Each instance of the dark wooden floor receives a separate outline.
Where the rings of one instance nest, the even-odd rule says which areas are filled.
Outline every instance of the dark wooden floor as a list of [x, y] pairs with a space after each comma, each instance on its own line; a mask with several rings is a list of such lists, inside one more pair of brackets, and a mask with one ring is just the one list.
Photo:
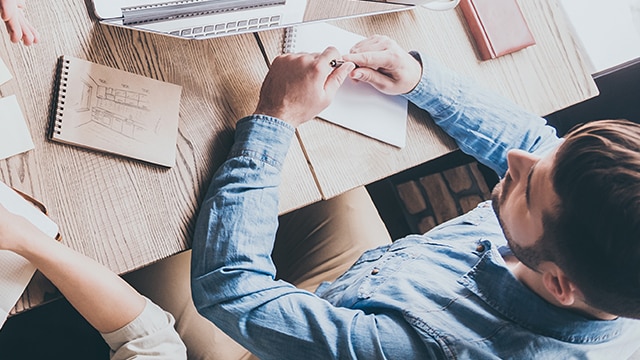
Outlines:
[[472, 158], [458, 151], [435, 160], [405, 171], [367, 186], [369, 192], [393, 239], [398, 239], [409, 234], [424, 233], [437, 225], [472, 209], [479, 203], [490, 198], [490, 189], [495, 185], [497, 178], [491, 171], [480, 165]]

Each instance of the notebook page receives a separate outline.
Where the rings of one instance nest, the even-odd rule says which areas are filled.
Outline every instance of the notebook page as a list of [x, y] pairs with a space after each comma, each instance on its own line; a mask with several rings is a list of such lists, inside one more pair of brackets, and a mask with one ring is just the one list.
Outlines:
[[[368, 136], [401, 148], [405, 146], [406, 140], [406, 129], [408, 101], [400, 96], [390, 96], [381, 93], [368, 84], [347, 79], [343, 85], [338, 91], [331, 105], [319, 114], [320, 118]], [[284, 49], [290, 52], [321, 52], [329, 46], [335, 46], [341, 54], [348, 54], [352, 46], [366, 38], [362, 36], [325, 23], [315, 23], [296, 26], [295, 30], [287, 29], [289, 40]]]
[[0, 250], [0, 328], [2, 327], [9, 313], [16, 303], [24, 291], [36, 269], [32, 264], [22, 257], [12, 252], [4, 250]]
[[[0, 329], [5, 321], [8, 314], [24, 291], [36, 269], [31, 263], [24, 258], [12, 252], [5, 250], [0, 250]], [[58, 226], [37, 208], [27, 201], [5, 184], [0, 181], [0, 202], [8, 211], [22, 216], [28, 219], [39, 228], [53, 240], [58, 233]]]

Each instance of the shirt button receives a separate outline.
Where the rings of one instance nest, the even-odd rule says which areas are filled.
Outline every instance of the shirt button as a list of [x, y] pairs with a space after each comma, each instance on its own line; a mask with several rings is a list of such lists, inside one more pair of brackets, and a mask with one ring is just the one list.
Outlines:
[[380, 270], [377, 268], [373, 268], [371, 272], [371, 275], [375, 275], [379, 273]]
[[485, 246], [481, 244], [479, 244], [478, 246], [477, 244], [476, 251], [479, 252], [484, 252], [485, 250]]

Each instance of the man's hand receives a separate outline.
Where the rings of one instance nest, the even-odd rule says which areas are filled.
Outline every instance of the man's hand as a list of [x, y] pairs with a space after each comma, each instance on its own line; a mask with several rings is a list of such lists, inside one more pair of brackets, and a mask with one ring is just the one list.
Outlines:
[[0, 0], [0, 17], [4, 21], [12, 42], [16, 43], [22, 40], [23, 44], [27, 46], [38, 42], [38, 35], [36, 29], [26, 20], [24, 13], [24, 8], [25, 4], [24, 0]]
[[278, 57], [274, 60], [268, 73], [262, 85], [259, 102], [254, 113], [272, 116], [287, 122], [295, 127], [313, 118], [330, 104], [337, 91], [349, 74], [356, 66], [352, 63], [346, 63], [336, 68], [329, 66], [332, 59], [340, 59], [340, 53], [334, 48], [330, 47], [320, 54], [285, 54]]
[[395, 95], [409, 93], [419, 82], [422, 75], [422, 68], [420, 63], [394, 41], [387, 36], [375, 35], [358, 43], [351, 49], [351, 53], [343, 56], [343, 60], [355, 63], [360, 66], [349, 75], [355, 80], [369, 83], [384, 94]]

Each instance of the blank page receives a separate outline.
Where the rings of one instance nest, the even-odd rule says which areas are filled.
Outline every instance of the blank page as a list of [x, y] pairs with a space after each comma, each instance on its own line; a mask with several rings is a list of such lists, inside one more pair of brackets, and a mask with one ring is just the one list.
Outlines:
[[[390, 96], [381, 93], [368, 84], [347, 79], [343, 85], [338, 91], [335, 98], [329, 107], [319, 114], [320, 118], [368, 136], [401, 148], [405, 146], [406, 140], [406, 129], [408, 100], [400, 96]], [[325, 23], [315, 23], [288, 28], [285, 41], [285, 52], [321, 52], [330, 46], [334, 46], [342, 54], [348, 54], [352, 46], [366, 38], [362, 36]]]

